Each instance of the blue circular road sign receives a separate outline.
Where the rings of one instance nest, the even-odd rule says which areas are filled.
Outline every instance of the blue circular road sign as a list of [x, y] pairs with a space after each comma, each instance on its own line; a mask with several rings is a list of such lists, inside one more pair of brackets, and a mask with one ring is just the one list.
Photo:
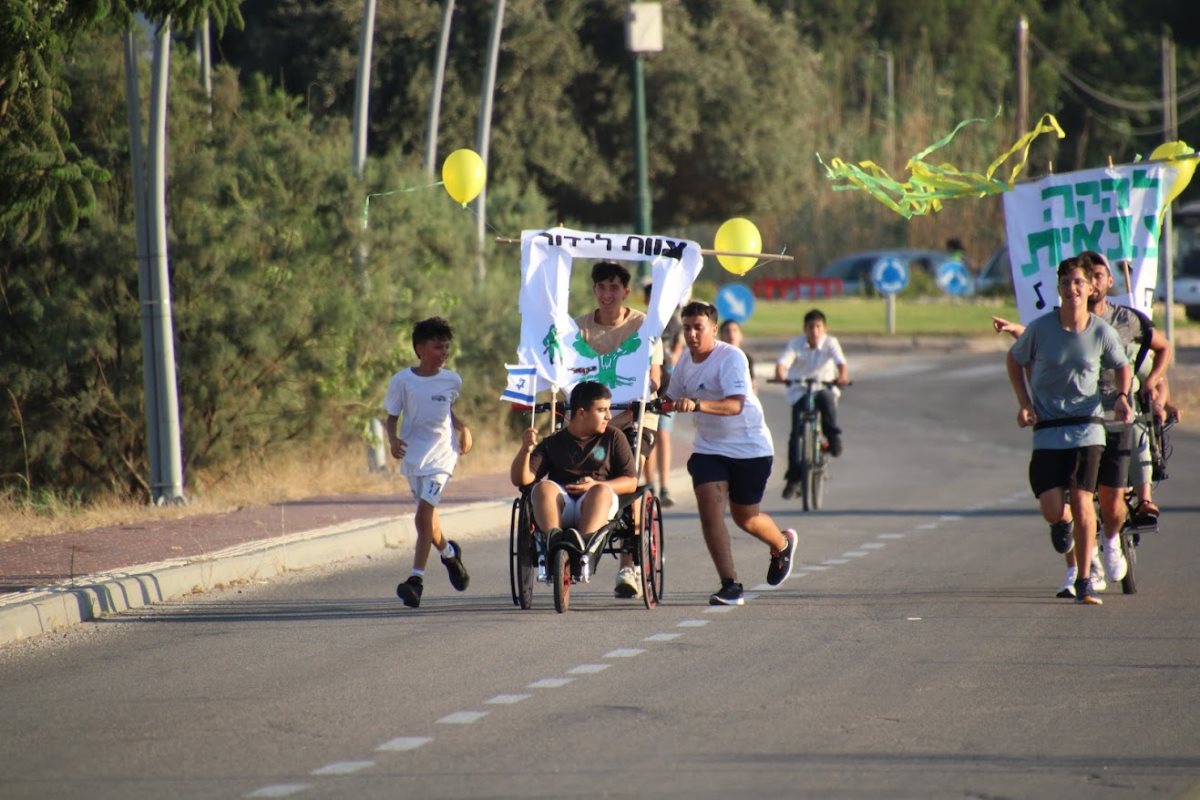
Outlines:
[[974, 281], [968, 269], [961, 262], [952, 260], [941, 264], [937, 270], [936, 281], [939, 287], [947, 294], [953, 296], [964, 296], [972, 294], [974, 289]]
[[871, 271], [871, 279], [878, 292], [885, 295], [899, 294], [908, 285], [909, 277], [909, 268], [907, 263], [902, 259], [895, 256], [885, 256], [876, 261]]
[[731, 283], [724, 286], [717, 292], [714, 304], [721, 320], [732, 320], [740, 323], [751, 316], [754, 306], [755, 300], [753, 292], [743, 284]]

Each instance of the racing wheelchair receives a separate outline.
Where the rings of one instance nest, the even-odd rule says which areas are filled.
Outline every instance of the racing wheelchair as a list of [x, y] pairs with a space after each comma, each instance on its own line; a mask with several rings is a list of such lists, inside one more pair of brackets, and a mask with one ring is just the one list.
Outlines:
[[[564, 613], [569, 609], [571, 586], [589, 582], [607, 554], [618, 560], [622, 554], [630, 554], [636, 567], [640, 567], [643, 604], [648, 609], [656, 607], [664, 595], [664, 552], [665, 542], [660, 503], [647, 484], [642, 484], [639, 465], [639, 484], [636, 492], [618, 497], [619, 509], [615, 517], [592, 535], [590, 541], [575, 542], [566, 537], [551, 542], [548, 532], [538, 529], [534, 517], [531, 499], [531, 486], [524, 487], [512, 506], [509, 543], [510, 555], [510, 585], [513, 603], [522, 609], [532, 609], [535, 583], [551, 584], [556, 612]], [[654, 401], [646, 404], [647, 411], [670, 412], [670, 404]], [[636, 424], [627, 431], [635, 447], [640, 435], [640, 427]], [[533, 405], [533, 413], [557, 410], [547, 403]], [[555, 413], [555, 430], [562, 425], [562, 418]]]

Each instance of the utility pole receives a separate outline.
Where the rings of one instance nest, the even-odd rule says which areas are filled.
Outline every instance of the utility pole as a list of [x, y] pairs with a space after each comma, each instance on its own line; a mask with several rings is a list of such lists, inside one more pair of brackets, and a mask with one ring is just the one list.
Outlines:
[[[1162, 37], [1162, 67], [1164, 143], [1178, 140], [1178, 133], [1175, 58], [1174, 46], [1170, 33], [1165, 31]], [[1174, 300], [1173, 282], [1174, 260], [1173, 216], [1172, 209], [1168, 207], [1165, 214], [1160, 249], [1162, 268], [1165, 284], [1165, 311], [1164, 332], [1169, 342], [1174, 346], [1174, 326], [1173, 322]]]
[[[481, 99], [481, 108], [477, 136], [477, 151], [484, 164], [485, 174], [489, 174], [489, 158], [490, 134], [495, 78], [498, 65], [498, 61], [505, 8], [505, 0], [495, 0], [494, 14], [490, 36]], [[477, 252], [476, 281], [481, 287], [486, 277], [485, 245], [487, 180], [476, 200], [477, 234]]]
[[441, 97], [442, 95], [449, 38], [455, 4], [455, 0], [445, 0], [439, 43], [435, 62], [433, 86], [431, 90], [429, 119], [428, 124], [425, 157], [425, 175], [430, 179], [434, 176], [436, 168], [437, 150]]
[[1023, 136], [1028, 127], [1028, 19], [1022, 14], [1018, 20], [1016, 28], [1016, 130], [1015, 134], [1016, 138]]

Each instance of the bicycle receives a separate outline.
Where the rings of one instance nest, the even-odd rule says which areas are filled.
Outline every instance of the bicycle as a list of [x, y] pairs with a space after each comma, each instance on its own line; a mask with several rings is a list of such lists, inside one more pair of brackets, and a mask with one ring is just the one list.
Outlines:
[[[1127, 566], [1126, 573], [1121, 581], [1122, 593], [1133, 594], [1137, 591], [1135, 572], [1136, 562], [1136, 548], [1140, 545], [1141, 533], [1158, 531], [1158, 519], [1147, 520], [1137, 514], [1139, 500], [1136, 490], [1128, 487], [1123, 495], [1127, 513], [1118, 535], [1119, 544]], [[1134, 421], [1148, 438], [1152, 469], [1152, 486], [1168, 478], [1166, 466], [1172, 451], [1167, 434], [1179, 420], [1173, 414], [1164, 421], [1151, 412], [1142, 412]]]
[[786, 385], [803, 384], [806, 390], [801, 399], [804, 404], [799, 416], [800, 430], [795, 427], [796, 418], [793, 414], [793, 426], [789, 436], [789, 463], [784, 498], [791, 499], [799, 485], [803, 510], [819, 510], [823, 502], [824, 484], [829, 474], [828, 444], [824, 441], [820, 414], [816, 406], [816, 385], [821, 384], [831, 389], [838, 383], [809, 377], [802, 379], [771, 379], [767, 382]]

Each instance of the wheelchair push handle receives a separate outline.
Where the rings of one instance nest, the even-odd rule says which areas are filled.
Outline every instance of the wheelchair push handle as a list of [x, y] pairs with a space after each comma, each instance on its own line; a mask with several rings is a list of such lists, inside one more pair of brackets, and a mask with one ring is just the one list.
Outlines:
[[844, 384], [840, 384], [836, 381], [828, 381], [815, 378], [793, 379], [783, 379], [771, 378], [766, 381], [771, 384], [794, 385], [803, 384], [810, 388], [817, 383], [823, 384], [826, 388], [833, 388], [837, 386], [848, 386], [853, 385], [853, 381], [849, 381]]
[[[547, 413], [553, 408], [560, 416], [570, 410], [569, 404], [565, 401], [552, 404], [548, 402], [540, 402], [532, 405], [526, 404], [513, 404], [513, 411], [524, 412]], [[668, 399], [655, 398], [645, 402], [645, 411], [652, 413], [671, 413], [674, 409], [674, 402]], [[629, 410], [636, 410], [640, 405], [639, 400], [629, 403], [615, 403], [611, 405], [611, 409], [614, 413]]]

